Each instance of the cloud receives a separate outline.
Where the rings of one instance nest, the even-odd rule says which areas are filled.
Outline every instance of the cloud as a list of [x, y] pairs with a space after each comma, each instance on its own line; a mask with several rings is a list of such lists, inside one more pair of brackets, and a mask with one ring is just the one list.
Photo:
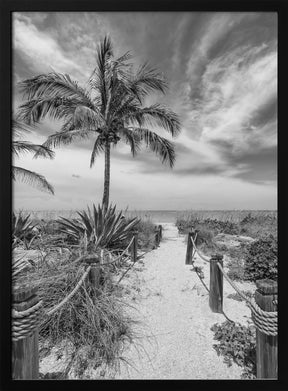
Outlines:
[[[143, 145], [141, 152], [134, 159], [127, 145], [120, 143], [111, 153], [111, 193], [114, 200], [130, 206], [180, 208], [196, 205], [200, 207], [213, 205], [221, 207], [253, 207], [274, 205], [276, 200], [277, 134], [277, 15], [269, 13], [142, 13], [97, 13], [91, 12], [61, 13], [57, 12], [41, 13], [13, 13], [13, 61], [14, 83], [37, 74], [50, 71], [50, 65], [56, 70], [67, 73], [84, 85], [95, 64], [95, 49], [100, 39], [107, 33], [111, 36], [117, 56], [130, 49], [136, 65], [147, 60], [168, 78], [170, 88], [165, 96], [159, 95], [152, 96], [145, 104], [156, 101], [165, 103], [179, 114], [183, 126], [181, 134], [175, 142], [176, 162], [173, 170]], [[98, 157], [93, 168], [89, 169], [90, 158], [93, 142], [92, 138], [57, 149], [54, 160], [22, 160], [23, 166], [43, 173], [56, 189], [55, 197], [49, 197], [37, 192], [30, 198], [24, 187], [17, 185], [17, 198], [21, 203], [21, 193], [25, 203], [34, 206], [32, 200], [38, 203], [52, 207], [77, 206], [102, 197], [104, 165], [103, 153]], [[46, 118], [31, 135], [31, 141], [42, 143], [51, 134], [60, 129], [61, 123]], [[14, 106], [21, 102], [20, 95], [14, 94]], [[163, 136], [171, 139], [166, 133], [156, 129]]]
[[51, 72], [53, 69], [58, 72], [67, 73], [71, 74], [82, 79], [88, 75], [87, 70], [85, 70], [71, 57], [66, 53], [63, 52], [63, 50], [56, 40], [52, 38], [49, 34], [44, 31], [42, 31], [33, 24], [30, 17], [16, 13], [13, 20], [13, 49], [25, 64], [30, 67], [30, 72], [34, 74], [42, 72]]
[[[214, 146], [220, 143], [225, 144], [232, 154], [238, 155], [250, 151], [256, 152], [277, 144], [277, 120], [276, 116], [277, 104], [277, 55], [276, 48], [264, 44], [257, 47], [240, 47], [213, 60], [207, 65], [201, 79], [200, 90], [198, 98], [194, 103], [194, 108], [189, 112], [192, 129], [196, 129], [200, 143], [209, 143]], [[195, 132], [190, 134], [190, 137], [195, 137]], [[239, 170], [243, 170], [242, 166], [238, 165]]]

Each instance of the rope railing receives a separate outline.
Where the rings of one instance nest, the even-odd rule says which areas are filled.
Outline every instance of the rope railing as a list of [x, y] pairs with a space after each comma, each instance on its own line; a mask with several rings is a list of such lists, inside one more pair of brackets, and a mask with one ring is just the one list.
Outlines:
[[[192, 261], [193, 269], [196, 273], [200, 281], [208, 293], [210, 294], [210, 290], [207, 286], [204, 281], [204, 275], [202, 271], [202, 273], [200, 272], [199, 274], [197, 266], [195, 266], [195, 262], [194, 259], [196, 251], [196, 245], [194, 246], [193, 244]], [[222, 308], [221, 314], [222, 313], [223, 315], [229, 322], [234, 323], [235, 323], [234, 321], [229, 318], [226, 314]], [[193, 240], [192, 236], [191, 235], [192, 244], [195, 243], [196, 243], [197, 235], [198, 234], [197, 231]]]
[[[228, 282], [238, 294], [247, 304], [251, 311], [251, 317], [256, 327], [262, 332], [267, 335], [274, 336], [278, 334], [278, 311], [265, 311], [261, 309], [254, 299], [250, 299], [244, 294], [241, 291], [225, 272], [223, 267], [219, 261], [217, 261], [217, 265], [222, 274]], [[201, 254], [196, 245], [197, 231], [194, 240], [191, 234], [190, 238], [193, 246], [192, 261], [193, 267], [201, 282], [209, 294], [211, 292], [206, 285], [198, 272], [197, 267], [195, 269], [194, 262], [194, 257], [196, 252], [201, 259], [208, 263], [212, 262], [208, 258]], [[222, 313], [227, 318], [226, 314]]]
[[223, 276], [232, 287], [243, 300], [251, 311], [251, 317], [256, 329], [256, 371], [258, 379], [277, 379], [277, 359], [278, 339], [277, 284], [276, 282], [268, 279], [256, 280], [257, 288], [254, 295], [256, 297], [251, 299], [245, 295], [229, 277], [224, 270], [223, 263], [223, 256], [218, 254], [212, 255], [210, 261], [196, 248], [196, 237], [192, 237], [192, 232], [188, 232], [188, 237], [186, 257], [185, 264], [192, 264], [197, 275], [203, 285], [204, 281], [194, 264], [194, 257], [196, 252], [202, 260], [210, 264], [210, 290], [206, 285], [205, 289], [209, 292], [209, 306], [213, 312], [222, 313], [229, 322], [236, 323], [228, 318], [223, 309]]
[[[52, 315], [66, 304], [77, 292], [83, 284], [90, 272], [93, 264], [93, 262], [91, 262], [86, 268], [81, 277], [74, 288], [62, 301], [52, 308], [48, 310], [44, 311], [42, 305], [44, 301], [37, 299], [35, 303], [33, 302], [28, 309], [22, 310], [16, 310], [14, 307], [12, 310], [12, 340], [15, 341], [31, 336], [39, 325], [40, 321], [40, 314], [43, 315], [43, 311], [45, 316], [50, 316]], [[133, 237], [123, 252], [115, 259], [111, 262], [104, 263], [99, 266], [108, 266], [115, 263], [120, 261], [127, 252], [131, 246], [134, 239], [134, 235]], [[15, 276], [27, 266], [27, 262], [21, 259], [21, 261], [14, 262], [14, 267], [15, 265], [13, 276]], [[82, 255], [72, 262], [75, 263], [87, 259], [87, 255]], [[32, 300], [35, 301], [35, 298]]]
[[12, 310], [12, 341], [18, 341], [25, 338], [30, 337], [34, 332], [35, 328], [39, 326], [40, 320], [40, 316], [42, 312], [42, 301], [37, 300], [35, 304], [27, 309], [26, 310], [18, 311], [14, 308]]
[[91, 269], [91, 266], [88, 266], [80, 279], [72, 291], [58, 304], [50, 310], [48, 311], [46, 311], [46, 315], [50, 316], [55, 312], [58, 310], [68, 302], [75, 294], [80, 288], [84, 282], [84, 281], [88, 275]]
[[192, 242], [193, 248], [202, 260], [203, 260], [208, 263], [210, 263], [210, 259], [206, 257], [202, 254], [200, 252], [197, 248], [192, 236], [190, 236]]
[[278, 333], [278, 311], [265, 311], [261, 309], [254, 299], [250, 299], [242, 293], [225, 272], [223, 268], [219, 262], [217, 262], [218, 267], [221, 271], [223, 275], [228, 282], [234, 289], [238, 294], [247, 304], [251, 311], [251, 316], [254, 323], [257, 328], [262, 332], [267, 335], [276, 336]]

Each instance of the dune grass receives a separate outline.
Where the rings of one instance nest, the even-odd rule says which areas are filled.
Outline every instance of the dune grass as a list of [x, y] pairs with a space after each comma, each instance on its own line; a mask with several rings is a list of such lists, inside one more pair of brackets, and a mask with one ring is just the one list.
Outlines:
[[[73, 370], [77, 372], [80, 379], [89, 366], [97, 367], [103, 363], [115, 364], [121, 355], [121, 350], [126, 339], [131, 340], [133, 334], [131, 326], [133, 322], [126, 314], [124, 301], [119, 296], [111, 275], [111, 270], [106, 267], [101, 274], [101, 284], [98, 290], [91, 286], [88, 278], [71, 299], [57, 311], [48, 316], [47, 311], [52, 309], [70, 293], [83, 274], [86, 266], [80, 261], [75, 260], [75, 256], [63, 258], [60, 254], [58, 258], [54, 257], [54, 260], [44, 259], [21, 274], [16, 285], [37, 286], [39, 295], [43, 302], [43, 313], [39, 330], [40, 346], [44, 346], [49, 352], [53, 346], [69, 343], [74, 347], [67, 363], [67, 371], [73, 365]], [[85, 361], [83, 357], [83, 348], [85, 352]]]

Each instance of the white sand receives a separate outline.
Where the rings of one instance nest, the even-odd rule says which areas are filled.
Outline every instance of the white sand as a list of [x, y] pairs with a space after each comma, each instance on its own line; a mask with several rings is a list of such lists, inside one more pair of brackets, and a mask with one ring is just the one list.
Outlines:
[[[208, 294], [190, 265], [185, 265], [186, 244], [184, 235], [179, 235], [175, 224], [163, 223], [163, 239], [159, 248], [147, 254], [143, 261], [142, 266], [130, 271], [123, 281], [128, 293], [125, 298], [137, 309], [129, 309], [130, 317], [141, 322], [134, 328], [139, 335], [138, 339], [124, 349], [124, 357], [131, 365], [122, 362], [116, 373], [107, 373], [103, 378], [128, 379], [239, 379], [243, 369], [235, 364], [229, 367], [223, 362], [223, 357], [218, 357], [212, 346], [216, 342], [213, 338], [213, 333], [210, 329], [213, 324], [217, 322], [221, 323], [226, 320], [222, 314], [213, 313], [209, 307], [209, 299]], [[230, 319], [246, 324], [250, 316], [250, 312], [246, 304], [226, 297], [231, 293], [236, 293], [224, 279], [224, 310]], [[196, 257], [196, 265], [203, 266], [206, 284], [209, 288], [209, 265]], [[248, 283], [238, 284], [240, 289], [254, 291], [255, 285]]]

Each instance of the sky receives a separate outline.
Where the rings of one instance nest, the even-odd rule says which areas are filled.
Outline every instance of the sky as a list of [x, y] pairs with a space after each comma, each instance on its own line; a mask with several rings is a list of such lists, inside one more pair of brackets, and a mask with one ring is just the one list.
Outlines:
[[[159, 127], [152, 130], [173, 142], [176, 153], [176, 162], [174, 168], [162, 164], [158, 157], [144, 147], [134, 159], [127, 145], [121, 142], [111, 151], [111, 181], [110, 200], [120, 208], [151, 210], [222, 209], [277, 209], [277, 13], [169, 12], [45, 12], [13, 13], [13, 109], [15, 113], [23, 100], [17, 83], [28, 78], [54, 71], [67, 74], [84, 87], [95, 66], [96, 47], [105, 35], [110, 35], [116, 57], [128, 51], [132, 52], [135, 68], [145, 62], [158, 69], [167, 79], [169, 88], [165, 95], [153, 93], [144, 104], [161, 103], [167, 105], [180, 116], [182, 133], [175, 139]], [[90, 169], [90, 159], [93, 143], [92, 139], [55, 149], [55, 159], [35, 159], [29, 154], [14, 160], [14, 164], [42, 174], [54, 187], [56, 195], [51, 195], [20, 182], [13, 182], [13, 200], [15, 209], [42, 210], [56, 210], [83, 209], [88, 205], [101, 203], [103, 190], [104, 156], [97, 157], [95, 165]], [[41, 144], [52, 134], [61, 129], [61, 123], [47, 118], [35, 127], [27, 140]]]

